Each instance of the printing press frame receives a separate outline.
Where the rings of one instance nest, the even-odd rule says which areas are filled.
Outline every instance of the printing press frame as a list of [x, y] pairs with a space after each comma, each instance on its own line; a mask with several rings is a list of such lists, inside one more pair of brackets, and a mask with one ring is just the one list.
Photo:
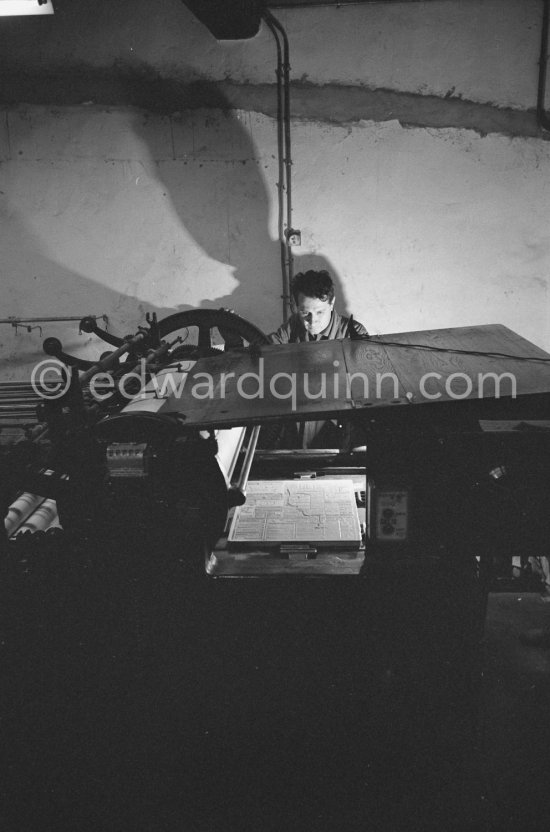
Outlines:
[[[292, 650], [296, 621], [302, 622], [301, 640], [310, 638], [314, 626], [322, 628], [324, 644], [332, 644], [330, 662], [350, 633], [360, 634], [359, 645], [381, 631], [377, 679], [406, 668], [422, 689], [423, 669], [412, 668], [406, 658], [422, 643], [423, 662], [447, 668], [449, 653], [456, 655], [456, 674], [446, 674], [459, 700], [468, 700], [478, 680], [476, 657], [483, 626], [491, 566], [511, 544], [508, 525], [500, 523], [503, 501], [510, 507], [509, 488], [499, 472], [523, 475], [516, 462], [523, 452], [508, 454], [480, 430], [479, 416], [519, 416], [521, 405], [529, 416], [545, 414], [548, 403], [547, 383], [534, 374], [521, 401], [416, 401], [404, 394], [372, 402], [356, 395], [291, 408], [277, 396], [260, 405], [236, 400], [198, 403], [187, 394], [178, 399], [153, 392], [143, 401], [128, 403], [116, 392], [98, 405], [88, 402], [75, 370], [66, 398], [44, 408], [45, 424], [33, 439], [14, 448], [3, 482], [5, 508], [22, 491], [56, 499], [63, 531], [54, 534], [62, 560], [85, 564], [88, 576], [96, 570], [109, 582], [116, 573], [133, 574], [137, 567], [151, 575], [175, 562], [192, 581], [193, 591], [213, 599], [214, 607], [231, 612], [232, 603], [249, 608], [262, 634], [260, 649], [275, 648], [274, 633]], [[387, 343], [376, 341], [273, 346], [255, 328], [230, 313], [195, 310], [143, 329], [83, 374], [108, 371], [115, 380], [144, 360], [149, 381], [165, 373], [211, 374], [216, 379], [232, 368], [237, 378], [262, 366], [267, 378], [298, 367], [320, 375], [327, 366], [386, 368]], [[232, 509], [245, 501], [247, 479], [361, 477], [365, 519], [364, 540], [358, 552], [325, 553], [272, 550], [257, 553], [228, 551], [223, 540]], [[343, 447], [316, 452], [255, 450], [260, 427], [321, 416], [348, 426]], [[33, 572], [33, 562], [48, 571], [47, 558], [39, 556], [39, 539], [4, 540], [8, 585]], [[205, 326], [234, 327], [248, 343], [221, 354], [205, 341]], [[195, 319], [204, 325], [199, 350], [160, 340]], [[480, 327], [458, 335], [478, 338], [492, 357], [506, 332]], [[395, 500], [406, 495], [407, 517], [399, 519]], [[354, 670], [356, 683], [367, 685], [360, 660]], [[524, 342], [520, 346], [537, 361], [541, 352]], [[221, 466], [224, 440], [231, 434], [230, 450]], [[440, 342], [453, 341], [453, 330], [440, 333]], [[404, 339], [409, 363], [418, 358]], [[545, 475], [538, 471], [531, 486], [537, 489]], [[535, 444], [545, 443], [545, 436], [537, 433]], [[523, 433], [524, 445], [534, 437]], [[42, 548], [52, 550], [51, 537]], [[120, 362], [120, 350], [130, 358]], [[524, 508], [515, 506], [519, 520]], [[188, 360], [188, 370], [177, 369]], [[419, 341], [418, 332], [407, 340]]]

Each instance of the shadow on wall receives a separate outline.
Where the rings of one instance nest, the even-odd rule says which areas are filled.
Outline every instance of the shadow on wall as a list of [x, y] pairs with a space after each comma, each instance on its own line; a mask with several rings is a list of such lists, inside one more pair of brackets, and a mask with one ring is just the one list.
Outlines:
[[[144, 322], [146, 311], [156, 311], [160, 318], [174, 310], [146, 305], [137, 297], [111, 289], [108, 284], [112, 276], [106, 275], [106, 284], [100, 283], [66, 267], [44, 252], [44, 243], [26, 224], [22, 218], [8, 209], [0, 212], [1, 271], [5, 277], [2, 292], [2, 317], [78, 317], [86, 315], [106, 315], [116, 324], [109, 329], [123, 335], [135, 331], [138, 325]], [[43, 338], [52, 335], [60, 338], [66, 351], [79, 353], [88, 341], [101, 352], [106, 346], [94, 337], [84, 336], [78, 332], [78, 321], [60, 324], [41, 323], [42, 334], [37, 326], [29, 334], [23, 328], [16, 333], [8, 324], [0, 326], [0, 367], [8, 368], [18, 363], [36, 361], [43, 357], [42, 344]]]
[[[282, 314], [282, 281], [279, 243], [269, 230], [275, 227], [277, 162], [274, 148], [275, 128], [269, 121], [265, 129], [269, 147], [255, 147], [250, 133], [254, 115], [230, 112], [229, 103], [212, 84], [201, 84], [206, 109], [183, 110], [170, 118], [174, 149], [173, 158], [159, 158], [158, 148], [153, 147], [147, 121], [157, 117], [135, 109], [130, 122], [147, 164], [149, 177], [157, 177], [159, 189], [172, 204], [175, 232], [179, 225], [186, 239], [174, 239], [174, 245], [180, 248], [181, 292], [173, 264], [157, 304], [144, 267], [140, 275], [140, 261], [146, 263], [150, 241], [140, 240], [140, 228], [128, 229], [128, 217], [120, 216], [120, 239], [115, 231], [112, 244], [116, 249], [105, 262], [124, 262], [126, 252], [133, 248], [132, 264], [121, 291], [115, 289], [118, 274], [105, 274], [105, 282], [90, 278], [62, 263], [69, 259], [60, 245], [60, 262], [54, 259], [55, 246], [46, 242], [29, 220], [8, 204], [4, 208], [0, 234], [2, 271], [4, 275], [3, 316], [52, 316], [109, 315], [112, 330], [123, 336], [144, 322], [146, 312], [156, 312], [160, 319], [177, 311], [193, 308], [231, 308], [269, 332], [281, 323]], [[42, 355], [40, 338], [11, 338], [8, 326], [0, 330], [1, 363], [13, 364], [23, 351], [27, 361]], [[72, 241], [72, 262], [83, 262], [94, 256], [93, 217], [85, 204], [74, 235], [84, 234], [80, 259], [78, 242]], [[301, 254], [295, 250], [294, 273], [310, 268], [329, 270], [334, 278], [339, 299], [338, 308], [345, 313], [343, 292], [339, 277], [327, 258], [314, 254]], [[81, 352], [85, 342], [74, 323], [63, 328], [63, 334], [45, 327], [44, 336], [53, 334], [60, 337], [67, 351]], [[44, 211], [55, 213], [65, 182], [50, 179], [43, 203]], [[237, 284], [227, 293], [227, 282], [222, 288], [213, 275], [226, 270]], [[64, 240], [69, 239], [74, 218], [65, 208], [65, 217]], [[192, 286], [193, 303], [182, 303]], [[64, 176], [64, 167], [59, 166], [55, 175]], [[93, 228], [81, 229], [89, 221]], [[189, 237], [195, 251], [189, 251]]]
[[[269, 221], [277, 209], [277, 167], [274, 124], [267, 128], [270, 147], [256, 147], [252, 138], [254, 114], [231, 112], [229, 102], [214, 84], [204, 82], [200, 84], [205, 108], [173, 116], [174, 160], [158, 162], [158, 175], [163, 188], [169, 195], [180, 222], [208, 257], [230, 267], [238, 285], [230, 293], [211, 291], [198, 305], [205, 308], [229, 307], [269, 331], [278, 326], [282, 317], [282, 296], [283, 286], [279, 241], [272, 236], [269, 229], [276, 226], [276, 219]], [[294, 273], [310, 269], [327, 269], [334, 279], [340, 312], [346, 312], [340, 278], [326, 257], [315, 254], [302, 254], [294, 248]], [[135, 118], [135, 131], [146, 145], [149, 134], [142, 129], [143, 119]], [[196, 280], [192, 273], [183, 272], [182, 281]], [[191, 308], [181, 304], [178, 309]]]

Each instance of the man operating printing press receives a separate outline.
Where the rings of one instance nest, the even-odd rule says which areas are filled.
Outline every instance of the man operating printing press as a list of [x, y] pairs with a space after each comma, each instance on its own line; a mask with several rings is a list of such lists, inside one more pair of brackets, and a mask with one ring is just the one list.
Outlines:
[[281, 344], [311, 341], [330, 340], [369, 336], [366, 328], [351, 317], [342, 316], [334, 309], [335, 301], [335, 289], [332, 279], [327, 271], [315, 271], [311, 270], [295, 275], [291, 288], [296, 310], [287, 323], [269, 336], [273, 342]]
[[[351, 317], [342, 316], [335, 309], [335, 288], [330, 274], [326, 271], [308, 271], [296, 274], [292, 283], [291, 289], [296, 311], [292, 314], [287, 322], [269, 336], [273, 343], [279, 344], [369, 337], [365, 327]], [[321, 420], [286, 425], [280, 433], [277, 442], [278, 447], [291, 448], [340, 447], [344, 440], [343, 432], [335, 420]]]

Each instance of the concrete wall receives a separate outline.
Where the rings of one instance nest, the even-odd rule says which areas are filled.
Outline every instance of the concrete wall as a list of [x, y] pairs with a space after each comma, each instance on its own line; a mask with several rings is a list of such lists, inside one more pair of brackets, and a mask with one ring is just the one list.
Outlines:
[[[150, 309], [162, 316], [193, 306], [232, 307], [268, 331], [281, 321], [281, 282], [277, 236], [277, 163], [275, 106], [273, 45], [265, 28], [251, 41], [218, 44], [178, 0], [158, 0], [153, 17], [145, 0], [90, 4], [57, 0], [55, 22], [33, 21], [34, 50], [24, 21], [11, 21], [0, 32], [3, 114], [0, 132], [0, 285], [1, 317], [108, 314], [110, 329], [121, 334], [134, 330]], [[541, 3], [483, 0], [437, 0], [433, 2], [376, 4], [277, 12], [289, 32], [293, 73], [293, 131], [294, 223], [304, 233], [295, 268], [328, 267], [337, 279], [341, 308], [351, 311], [374, 333], [500, 322], [550, 349], [548, 304], [550, 147], [534, 123]], [[68, 350], [95, 358], [103, 347], [70, 324], [26, 332], [0, 326], [1, 378], [28, 375], [46, 335], [58, 335]], [[147, 99], [147, 108], [135, 106], [138, 92]]]
[[[501, 107], [529, 108], [535, 106], [542, 0], [431, 0], [427, 2], [362, 2], [352, 5], [273, 10], [289, 34], [293, 81], [318, 85], [336, 84], [458, 98], [476, 102], [491, 102]], [[193, 80], [230, 81], [239, 84], [267, 84], [275, 81], [275, 46], [269, 29], [264, 23], [257, 37], [245, 41], [218, 42], [179, 0], [94, 0], [56, 0], [56, 15], [50, 18], [2, 21], [0, 29], [0, 63], [8, 73], [15, 69], [46, 73], [49, 85], [55, 73], [70, 73], [76, 93], [86, 73], [98, 79], [103, 71], [109, 71], [110, 90], [123, 75], [130, 84], [132, 74], [141, 71], [142, 83], [152, 76], [188, 82]]]

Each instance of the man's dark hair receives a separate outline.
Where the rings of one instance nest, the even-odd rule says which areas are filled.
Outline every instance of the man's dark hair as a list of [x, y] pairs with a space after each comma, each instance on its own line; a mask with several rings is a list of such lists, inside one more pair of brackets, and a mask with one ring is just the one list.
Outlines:
[[291, 287], [292, 295], [297, 304], [299, 294], [312, 298], [317, 298], [321, 300], [330, 302], [334, 299], [335, 293], [334, 285], [330, 274], [325, 270], [316, 271], [312, 270], [299, 273], [294, 276]]

